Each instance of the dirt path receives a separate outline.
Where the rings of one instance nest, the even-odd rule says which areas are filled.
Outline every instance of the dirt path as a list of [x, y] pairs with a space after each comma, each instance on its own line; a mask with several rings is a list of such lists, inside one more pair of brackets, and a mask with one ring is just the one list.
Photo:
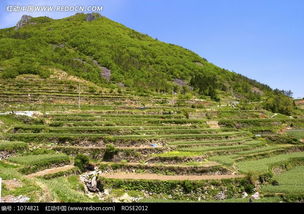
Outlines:
[[101, 176], [105, 178], [118, 179], [123, 179], [142, 180], [159, 180], [163, 181], [174, 180], [218, 180], [225, 179], [240, 178], [245, 176], [243, 175], [203, 175], [199, 176], [189, 175], [176, 175], [176, 176], [153, 174], [147, 174], [125, 173], [115, 173], [111, 174], [105, 174]]
[[38, 177], [50, 174], [52, 174], [60, 172], [69, 170], [73, 168], [75, 166], [71, 165], [65, 165], [67, 166], [52, 168], [48, 169], [34, 173], [30, 174], [25, 177], [29, 178]]
[[220, 129], [220, 127], [218, 123], [218, 121], [207, 121], [206, 124], [207, 122], [207, 126], [208, 124], [210, 128], [215, 129]]
[[35, 183], [41, 188], [43, 192], [42, 191], [42, 195], [40, 195], [39, 200], [41, 202], [53, 202], [53, 199], [52, 194], [46, 184], [42, 183], [43, 182], [37, 181], [35, 179]]
[[[189, 165], [173, 164], [169, 164], [163, 165], [155, 163], [151, 163], [147, 164], [138, 163], [134, 162], [124, 163], [124, 165], [131, 166], [145, 166], [158, 167], [156, 166], [163, 167], [177, 167], [192, 168], [190, 167], [197, 168], [202, 168], [206, 167], [206, 168], [214, 166], [219, 166], [220, 164], [216, 162], [211, 161], [209, 162], [203, 163], [200, 165], [193, 165], [195, 166]], [[108, 164], [108, 162], [107, 162], [101, 162], [99, 163]]]

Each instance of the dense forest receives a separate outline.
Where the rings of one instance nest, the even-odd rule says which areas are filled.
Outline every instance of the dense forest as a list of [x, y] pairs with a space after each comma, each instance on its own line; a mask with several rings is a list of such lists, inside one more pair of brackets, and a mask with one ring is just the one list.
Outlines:
[[58, 20], [54, 20], [47, 17], [32, 18], [30, 22], [19, 28], [0, 29], [0, 78], [14, 78], [21, 74], [34, 74], [39, 75], [43, 78], [47, 78], [51, 75], [50, 68], [55, 68], [63, 70], [70, 74], [86, 79], [100, 85], [105, 85], [113, 87], [123, 86], [139, 92], [150, 93], [181, 93], [190, 92], [199, 96], [209, 97], [215, 101], [220, 101], [223, 94], [233, 97], [240, 101], [261, 102], [266, 109], [286, 114], [290, 114], [294, 106], [292, 99], [279, 90], [273, 90], [268, 86], [247, 78], [241, 75], [216, 66], [193, 52], [178, 46], [162, 42], [143, 34], [139, 33], [120, 24], [95, 14], [94, 19], [87, 21], [87, 14], [77, 14], [73, 16]]

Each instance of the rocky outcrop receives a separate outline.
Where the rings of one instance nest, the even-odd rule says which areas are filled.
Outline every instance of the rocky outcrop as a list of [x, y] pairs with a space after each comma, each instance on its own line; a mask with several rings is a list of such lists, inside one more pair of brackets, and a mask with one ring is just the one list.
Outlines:
[[89, 172], [85, 173], [80, 176], [80, 180], [84, 183], [85, 187], [85, 191], [87, 194], [92, 193], [98, 193], [99, 191], [98, 185], [97, 178], [101, 173], [98, 169], [97, 167], [94, 171]]
[[16, 25], [16, 28], [15, 29], [17, 30], [21, 28], [30, 23], [30, 21], [33, 17], [27, 15], [23, 15]]
[[107, 69], [109, 68], [103, 67], [102, 68], [101, 76], [108, 81], [110, 81], [111, 75], [111, 70]]
[[222, 191], [218, 193], [215, 197], [216, 200], [222, 200], [226, 199], [227, 196], [226, 196], [225, 192]]
[[97, 13], [90, 13], [86, 15], [86, 21], [90, 21], [88, 22], [93, 21], [101, 17], [101, 15]]
[[179, 86], [184, 87], [182, 86], [187, 86], [187, 84], [184, 80], [180, 79], [177, 79], [177, 78], [173, 80], [174, 83]]
[[10, 157], [11, 154], [7, 151], [0, 151], [0, 160], [4, 160]]
[[101, 78], [106, 79], [104, 80], [110, 81], [111, 77], [111, 70], [107, 68], [102, 66], [95, 60], [93, 60], [94, 65], [98, 67], [101, 71], [100, 74]]

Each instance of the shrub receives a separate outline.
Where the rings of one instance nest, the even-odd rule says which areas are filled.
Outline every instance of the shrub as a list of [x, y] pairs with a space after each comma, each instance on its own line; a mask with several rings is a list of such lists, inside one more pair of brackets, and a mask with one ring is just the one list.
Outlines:
[[279, 184], [280, 183], [276, 180], [274, 180], [270, 183], [274, 186], [278, 186]]
[[105, 161], [109, 161], [113, 159], [114, 155], [115, 155], [119, 152], [118, 151], [113, 144], [110, 144], [106, 145], [106, 148], [103, 159]]
[[30, 152], [29, 154], [33, 155], [48, 154], [54, 154], [55, 152], [56, 151], [45, 148], [39, 148], [37, 149], [36, 149]]
[[280, 135], [271, 135], [266, 137], [267, 141], [272, 142], [270, 143], [283, 144], [297, 144], [300, 142], [295, 138], [290, 136]]
[[242, 180], [241, 181], [241, 185], [244, 189], [245, 192], [249, 193], [253, 193], [255, 189], [255, 187], [256, 175], [253, 173], [249, 172], [247, 175], [247, 178]]
[[75, 159], [74, 161], [74, 165], [79, 168], [82, 172], [86, 171], [86, 169], [90, 166], [89, 162], [89, 158], [85, 155], [81, 154], [78, 154]]
[[267, 173], [259, 176], [259, 181], [263, 184], [268, 183], [272, 180], [273, 176], [273, 174], [271, 173]]

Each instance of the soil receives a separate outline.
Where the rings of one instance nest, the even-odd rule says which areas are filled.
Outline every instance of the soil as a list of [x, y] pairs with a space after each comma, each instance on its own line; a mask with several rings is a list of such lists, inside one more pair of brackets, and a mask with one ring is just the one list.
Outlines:
[[[206, 167], [206, 168], [214, 166], [218, 166], [221, 165], [216, 162], [214, 162], [210, 161], [210, 162], [205, 163], [201, 165], [195, 166], [192, 167]], [[187, 168], [191, 167], [191, 165], [187, 165], [173, 164], [167, 164], [164, 166], [169, 167], [183, 167]], [[141, 163], [131, 162], [127, 163], [123, 163], [126, 165], [133, 166], [143, 165]], [[162, 166], [162, 165], [155, 163], [151, 163], [146, 165], [150, 166]], [[103, 163], [108, 163], [106, 162], [100, 162]]]
[[146, 180], [159, 180], [163, 181], [174, 180], [218, 180], [225, 179], [240, 178], [245, 176], [243, 175], [202, 175], [198, 176], [192, 175], [177, 175], [177, 176], [153, 174], [146, 174], [128, 173], [115, 173], [111, 174], [105, 174], [101, 176], [105, 178], [118, 179], [127, 179]]
[[28, 178], [39, 177], [50, 174], [52, 174], [60, 172], [69, 170], [73, 168], [75, 166], [71, 165], [64, 165], [66, 166], [52, 168], [41, 171], [27, 175], [26, 177]]
[[21, 182], [17, 180], [13, 179], [14, 180], [3, 180], [3, 183], [8, 190], [13, 190], [22, 186], [23, 185], [22, 182]]
[[218, 121], [207, 121], [207, 126], [208, 124], [210, 128], [215, 129], [220, 129], [220, 127], [218, 123]]

